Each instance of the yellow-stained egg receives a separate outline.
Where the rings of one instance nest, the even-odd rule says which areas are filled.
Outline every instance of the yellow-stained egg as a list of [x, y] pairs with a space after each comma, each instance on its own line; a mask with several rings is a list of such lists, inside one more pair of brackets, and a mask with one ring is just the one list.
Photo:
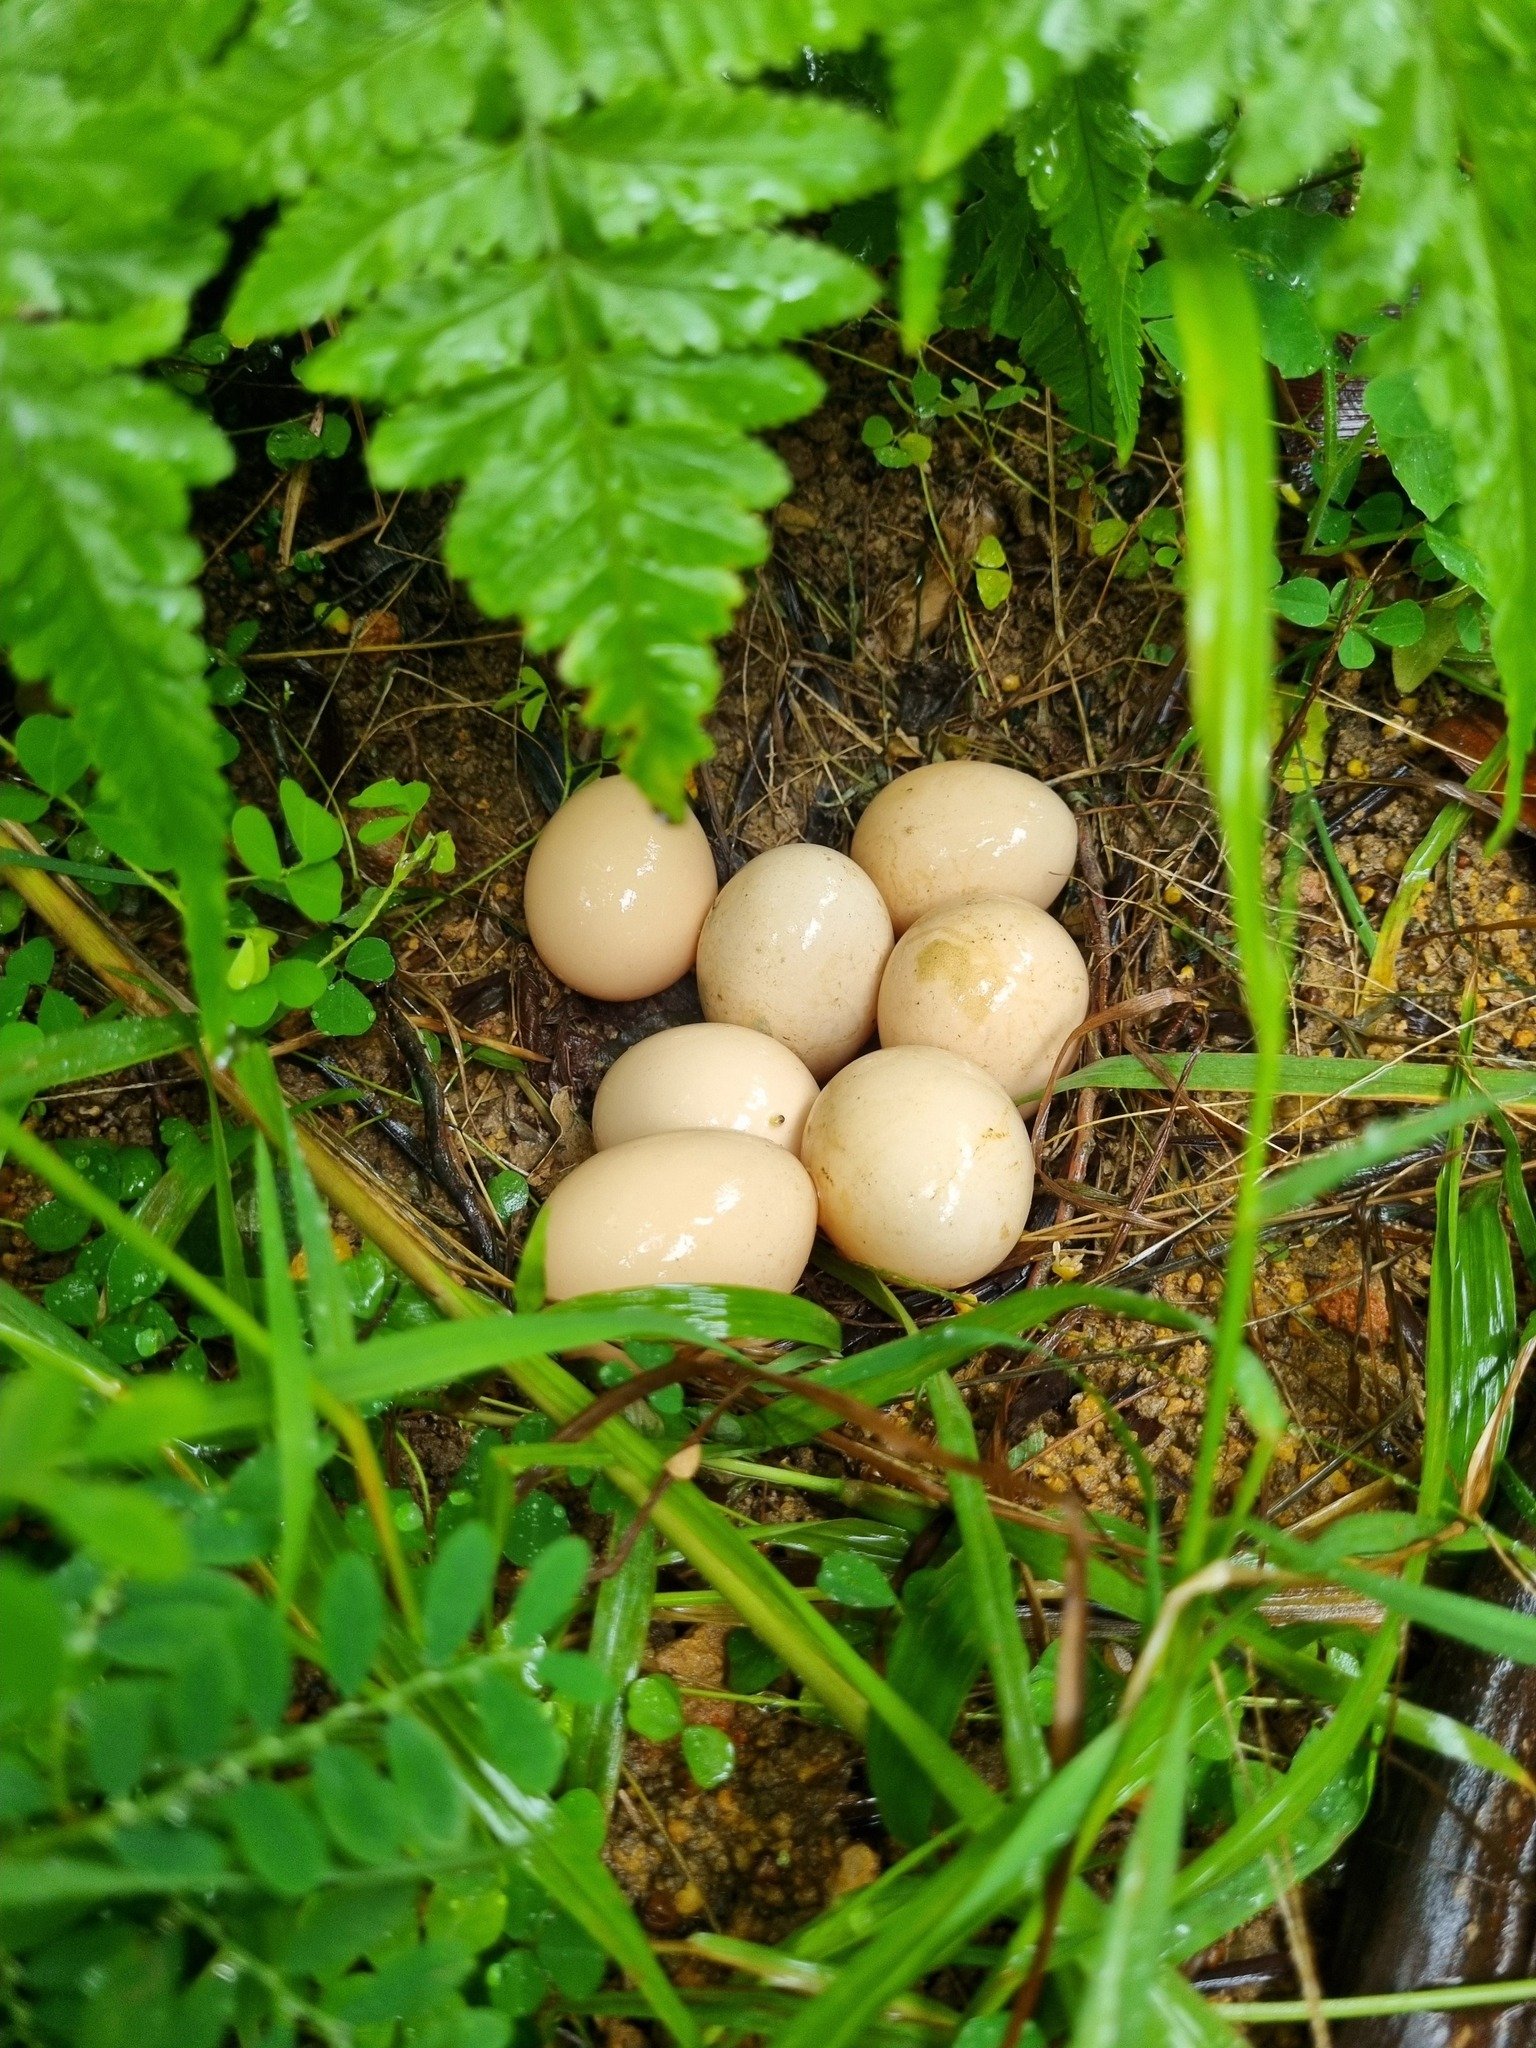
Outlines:
[[532, 943], [547, 968], [566, 985], [586, 995], [609, 1001], [632, 1000], [659, 993], [692, 968], [700, 930], [718, 889], [713, 857], [702, 827], [690, 812], [677, 824], [665, 819], [626, 776], [616, 775], [586, 783], [550, 817], [531, 853], [524, 888], [525, 918]]
[[923, 1045], [946, 1050], [980, 1065], [1014, 1099], [1040, 1092], [1066, 1039], [1084, 1021], [1089, 1005], [1089, 976], [1083, 957], [1069, 934], [1046, 911], [1015, 897], [990, 897], [931, 912], [910, 926], [896, 945], [882, 979], [877, 1013], [882, 1046]]
[[803, 1062], [787, 1047], [760, 1032], [729, 1024], [704, 1022], [660, 1031], [632, 1046], [608, 1069], [597, 1091], [592, 1114], [593, 1137], [599, 1150], [666, 1131], [712, 1128], [736, 1131], [780, 1145], [797, 1158], [806, 1120], [818, 1086]]
[[848, 857], [824, 847], [798, 843], [773, 849], [748, 862], [722, 889], [700, 935], [697, 964], [700, 1001], [706, 1018], [763, 1032], [793, 1050], [818, 1081], [823, 1081], [863, 1047], [873, 1031], [880, 978], [893, 943], [891, 920], [871, 878]]
[[972, 1063], [933, 1047], [905, 1046], [875, 1051], [844, 1068], [823, 1089], [808, 1119], [802, 1155], [816, 1189], [821, 1229], [844, 1256], [917, 1284], [949, 1290], [967, 1287], [997, 1267], [1016, 1244], [1027, 1220], [1034, 1176], [1032, 1149], [1021, 1116], [997, 1082]]
[[1073, 813], [1056, 792], [1032, 776], [998, 764], [965, 760], [934, 762], [893, 779], [867, 806], [853, 836], [851, 856], [874, 880], [886, 902], [898, 935], [926, 913], [978, 896], [1013, 896], [1045, 908], [1053, 902], [1071, 876], [1077, 853], [1077, 826]]
[[593, 1292], [665, 1284], [737, 1285], [789, 1292], [797, 1284], [808, 1261], [816, 1228], [816, 1193], [802, 1164], [779, 1144], [733, 1131], [693, 1130], [646, 1136], [596, 1153], [560, 1181], [546, 1202], [546, 1288], [552, 1301]]

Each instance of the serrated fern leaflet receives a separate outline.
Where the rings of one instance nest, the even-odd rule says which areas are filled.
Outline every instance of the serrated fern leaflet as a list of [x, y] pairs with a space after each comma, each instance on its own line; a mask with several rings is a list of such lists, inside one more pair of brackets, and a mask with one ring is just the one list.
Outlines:
[[886, 171], [886, 147], [876, 123], [850, 109], [764, 90], [698, 87], [665, 93], [647, 89], [555, 124], [525, 123], [499, 142], [445, 141], [407, 167], [371, 166], [316, 185], [282, 222], [245, 279], [231, 318], [241, 334], [361, 306], [339, 339], [319, 349], [304, 368], [311, 384], [392, 406], [372, 445], [374, 475], [388, 487], [464, 481], [446, 555], [488, 612], [518, 614], [534, 647], [563, 645], [562, 674], [587, 695], [587, 718], [619, 737], [625, 766], [658, 802], [675, 809], [689, 770], [708, 750], [702, 727], [719, 681], [709, 642], [725, 631], [741, 591], [737, 571], [762, 557], [766, 535], [754, 516], [789, 487], [782, 465], [750, 436], [814, 407], [820, 381], [775, 344], [863, 310], [874, 282], [836, 251], [758, 226], [872, 187]]

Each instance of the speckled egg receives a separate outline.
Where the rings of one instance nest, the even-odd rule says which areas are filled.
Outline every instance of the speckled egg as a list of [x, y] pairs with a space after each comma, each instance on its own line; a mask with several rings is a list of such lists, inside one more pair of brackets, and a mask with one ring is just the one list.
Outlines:
[[818, 1091], [810, 1071], [790, 1049], [762, 1033], [729, 1024], [705, 1022], [663, 1030], [627, 1049], [606, 1073], [597, 1091], [592, 1114], [593, 1139], [600, 1149], [662, 1132], [708, 1128], [734, 1130], [781, 1145], [797, 1158], [807, 1116]]
[[978, 896], [1013, 896], [1043, 908], [1051, 905], [1070, 877], [1077, 856], [1077, 826], [1072, 811], [1052, 789], [1032, 776], [1000, 765], [973, 761], [944, 761], [920, 767], [891, 781], [870, 803], [856, 827], [851, 857], [871, 876], [885, 900], [898, 935], [924, 914]]
[[524, 889], [524, 913], [530, 937], [541, 960], [557, 978], [583, 994], [609, 1001], [632, 1000], [659, 993], [692, 968], [701, 927], [718, 891], [713, 856], [702, 828], [691, 812], [675, 825], [658, 812], [627, 777], [616, 775], [586, 783], [554, 813], [539, 836], [530, 857]]
[[994, 896], [935, 911], [916, 921], [897, 943], [882, 979], [877, 1012], [882, 1046], [921, 1045], [937, 1047], [972, 1061], [990, 1074], [1013, 1099], [1035, 1094], [1042, 1088], [1065, 1041], [1088, 1014], [1089, 971], [1073, 939], [1046, 911], [1016, 898]]
[[822, 1091], [808, 1120], [802, 1155], [817, 1192], [821, 1228], [844, 1256], [916, 1284], [945, 1289], [964, 1289], [998, 1266], [1017, 1242], [1028, 1216], [1034, 1176], [1032, 1149], [1021, 1116], [997, 1082], [975, 1065], [937, 1048], [906, 1046], [877, 1051], [845, 1067]]
[[765, 1033], [793, 1050], [818, 1081], [825, 1080], [865, 1044], [873, 1032], [880, 979], [893, 943], [891, 920], [870, 876], [846, 856], [824, 847], [801, 844], [772, 849], [747, 863], [722, 889], [700, 935], [697, 964], [700, 1001], [706, 1018]]
[[560, 1181], [547, 1201], [546, 1288], [552, 1301], [593, 1292], [663, 1284], [739, 1285], [788, 1292], [797, 1284], [808, 1261], [816, 1229], [816, 1194], [804, 1166], [780, 1145], [732, 1131], [694, 1130], [645, 1136], [594, 1154]]

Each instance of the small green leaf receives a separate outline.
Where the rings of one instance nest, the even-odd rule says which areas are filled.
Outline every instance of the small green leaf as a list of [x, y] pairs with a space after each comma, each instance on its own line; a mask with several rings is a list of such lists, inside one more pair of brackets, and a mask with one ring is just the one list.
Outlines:
[[1338, 649], [1338, 657], [1341, 667], [1352, 670], [1361, 670], [1370, 667], [1375, 657], [1375, 649], [1366, 634], [1354, 627], [1344, 634]]
[[422, 1615], [425, 1652], [429, 1663], [446, 1664], [480, 1621], [489, 1597], [497, 1564], [496, 1542], [486, 1522], [475, 1520], [463, 1524], [448, 1537], [427, 1576]]
[[1111, 516], [1095, 522], [1090, 532], [1090, 543], [1095, 556], [1102, 557], [1114, 552], [1125, 539], [1129, 531], [1128, 523], [1123, 519]]
[[44, 714], [35, 714], [23, 719], [13, 738], [19, 765], [31, 781], [50, 796], [62, 796], [80, 780], [90, 762], [87, 744], [73, 720]]
[[566, 1742], [545, 1708], [509, 1673], [493, 1669], [483, 1673], [476, 1693], [481, 1719], [494, 1760], [520, 1789], [535, 1796], [547, 1795], [557, 1785], [565, 1762]]
[[1296, 577], [1278, 586], [1272, 593], [1273, 607], [1280, 616], [1295, 624], [1319, 628], [1327, 622], [1329, 615], [1329, 594], [1327, 588], [1320, 580], [1310, 577]]
[[321, 1750], [314, 1760], [312, 1779], [319, 1811], [329, 1834], [344, 1853], [363, 1865], [387, 1862], [397, 1854], [399, 1834], [394, 1797], [385, 1779], [358, 1751], [335, 1743]]
[[486, 1186], [486, 1192], [498, 1220], [505, 1223], [526, 1207], [529, 1199], [529, 1188], [526, 1176], [515, 1169], [505, 1169], [492, 1177]]
[[316, 962], [296, 956], [291, 956], [271, 966], [270, 989], [279, 1008], [286, 1010], [309, 1008], [323, 997], [330, 983], [326, 971]]
[[575, 1610], [591, 1566], [591, 1550], [582, 1538], [567, 1535], [548, 1543], [535, 1557], [518, 1592], [512, 1616], [510, 1636], [514, 1646], [527, 1646], [542, 1638], [555, 1638]]
[[45, 937], [37, 936], [17, 948], [10, 956], [5, 967], [4, 979], [24, 987], [40, 987], [46, 985], [54, 970], [56, 955], [54, 945]]
[[341, 1553], [328, 1569], [321, 1594], [319, 1616], [321, 1662], [344, 1698], [353, 1698], [364, 1684], [381, 1639], [384, 1622], [383, 1597], [375, 1570], [367, 1558], [352, 1551]]
[[428, 801], [431, 787], [424, 781], [413, 781], [405, 785], [390, 777], [370, 784], [359, 794], [349, 799], [349, 807], [356, 809], [398, 809], [413, 817]]
[[638, 1678], [630, 1685], [626, 1698], [626, 1718], [632, 1730], [648, 1740], [659, 1743], [675, 1739], [682, 1731], [685, 1724], [682, 1701], [676, 1682], [664, 1673], [651, 1673]]
[[302, 1898], [319, 1884], [327, 1866], [321, 1834], [297, 1793], [289, 1786], [254, 1780], [229, 1795], [225, 1808], [237, 1848], [247, 1866], [271, 1890], [285, 1897]]
[[505, 1552], [511, 1563], [530, 1567], [544, 1549], [569, 1533], [569, 1518], [563, 1505], [552, 1495], [541, 1489], [534, 1489], [524, 1497], [511, 1517], [504, 1544]]
[[237, 853], [249, 872], [263, 879], [274, 881], [282, 878], [284, 865], [274, 829], [266, 815], [255, 806], [247, 805], [237, 809], [231, 822], [231, 834]]
[[879, 414], [865, 418], [861, 432], [862, 444], [871, 449], [877, 449], [888, 446], [894, 438], [893, 430], [889, 421]]
[[334, 860], [326, 859], [310, 865], [287, 870], [283, 878], [289, 897], [304, 916], [317, 925], [332, 924], [340, 914], [343, 889], [342, 871]]
[[705, 1723], [686, 1727], [683, 1733], [681, 1745], [683, 1756], [694, 1782], [704, 1790], [712, 1790], [727, 1782], [735, 1772], [735, 1746], [723, 1730]]
[[285, 777], [279, 784], [279, 800], [300, 866], [333, 858], [344, 844], [344, 833], [340, 824], [330, 812], [310, 798], [296, 781]]
[[381, 939], [369, 936], [357, 940], [349, 949], [345, 958], [345, 971], [359, 980], [371, 983], [381, 983], [390, 979], [396, 971], [396, 963], [391, 947]]
[[863, 1609], [882, 1609], [896, 1605], [895, 1596], [886, 1577], [871, 1558], [854, 1551], [838, 1551], [830, 1554], [822, 1560], [817, 1576], [817, 1588], [830, 1600], [844, 1606]]
[[354, 983], [338, 978], [313, 1006], [311, 1014], [315, 1028], [329, 1036], [354, 1037], [364, 1035], [376, 1022], [376, 1010]]
[[385, 1737], [392, 1776], [412, 1835], [425, 1845], [450, 1847], [462, 1837], [465, 1821], [465, 1798], [452, 1757], [441, 1739], [423, 1723], [407, 1715], [397, 1715], [388, 1722]]
[[1404, 599], [1390, 605], [1369, 620], [1369, 633], [1380, 643], [1393, 648], [1414, 646], [1425, 637], [1425, 613], [1422, 606], [1410, 599]]
[[66, 1200], [53, 1198], [33, 1209], [24, 1220], [23, 1228], [27, 1237], [40, 1251], [55, 1254], [71, 1249], [83, 1241], [92, 1227], [92, 1221], [87, 1213]]

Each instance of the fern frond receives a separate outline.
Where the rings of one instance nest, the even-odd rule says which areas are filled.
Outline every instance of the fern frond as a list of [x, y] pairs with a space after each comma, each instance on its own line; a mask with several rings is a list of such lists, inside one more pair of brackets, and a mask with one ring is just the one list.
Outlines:
[[[205, 126], [159, 98], [77, 96], [62, 73], [28, 69], [61, 58], [74, 76], [115, 78], [145, 41], [145, 7], [130, 7], [105, 51], [72, 48], [85, 11], [65, 0], [3, 10], [3, 28], [21, 82], [5, 128], [7, 206], [0, 234], [0, 632], [18, 676], [46, 682], [75, 715], [121, 834], [150, 865], [174, 868], [181, 887], [190, 961], [210, 1029], [219, 1030], [224, 1008], [224, 797], [192, 581], [200, 561], [188, 534], [190, 488], [223, 475], [230, 457], [225, 439], [180, 396], [133, 374], [133, 367], [171, 347], [183, 331], [190, 294], [221, 261], [225, 241], [198, 190], [221, 154]], [[177, 72], [218, 29], [217, 9], [187, 3], [166, 22], [164, 65]]]
[[518, 73], [538, 110], [548, 112], [574, 93], [607, 99], [651, 82], [686, 83], [753, 76], [769, 68], [787, 69], [811, 50], [825, 52], [855, 47], [878, 25], [882, 11], [875, 0], [662, 0], [585, 0], [578, 7], [567, 0], [522, 0], [508, 23]]
[[231, 129], [241, 142], [240, 191], [250, 198], [297, 191], [331, 165], [344, 165], [362, 149], [381, 143], [398, 150], [461, 130], [469, 118], [482, 68], [493, 48], [496, 24], [485, 0], [268, 0], [224, 63], [207, 77], [202, 106]]
[[960, 309], [961, 318], [988, 326], [994, 334], [1015, 340], [1023, 363], [1048, 386], [1071, 423], [1107, 443], [1114, 438], [1115, 414], [1102, 357], [1069, 274], [1035, 217], [1024, 182], [998, 143], [981, 154], [974, 168], [983, 195], [961, 218], [962, 246], [978, 251]]
[[[306, 360], [308, 382], [394, 407], [372, 441], [374, 475], [391, 487], [463, 480], [465, 489], [447, 536], [447, 557], [488, 612], [519, 614], [535, 647], [565, 643], [562, 673], [587, 695], [587, 717], [620, 736], [626, 766], [657, 800], [675, 807], [689, 769], [708, 749], [700, 725], [718, 686], [708, 642], [726, 630], [741, 590], [736, 572], [762, 558], [766, 536], [755, 514], [784, 494], [788, 476], [749, 436], [813, 407], [820, 382], [773, 345], [864, 310], [874, 281], [834, 249], [764, 231], [760, 223], [813, 210], [879, 183], [889, 172], [888, 144], [876, 122], [844, 106], [754, 88], [702, 87], [644, 90], [492, 144], [461, 138], [316, 184], [280, 222], [243, 282], [231, 319], [240, 334], [360, 307], [342, 335]], [[386, 204], [368, 182], [382, 168]]]
[[49, 681], [57, 698], [72, 708], [98, 769], [105, 799], [154, 864], [174, 867], [180, 879], [188, 945], [200, 992], [216, 1025], [223, 974], [223, 788], [203, 679], [207, 656], [197, 633], [201, 607], [191, 586], [200, 558], [187, 534], [189, 489], [224, 475], [230, 455], [223, 437], [175, 394], [124, 372], [100, 371], [89, 333], [16, 323], [0, 336], [0, 631], [20, 678]]
[[1127, 104], [1124, 78], [1115, 66], [1103, 61], [1061, 78], [1017, 126], [1019, 167], [1028, 179], [1034, 206], [1072, 271], [1087, 320], [1104, 360], [1113, 406], [1117, 453], [1124, 462], [1135, 439], [1142, 382], [1142, 344], [1139, 311], [1140, 251], [1147, 237], [1148, 151]]

